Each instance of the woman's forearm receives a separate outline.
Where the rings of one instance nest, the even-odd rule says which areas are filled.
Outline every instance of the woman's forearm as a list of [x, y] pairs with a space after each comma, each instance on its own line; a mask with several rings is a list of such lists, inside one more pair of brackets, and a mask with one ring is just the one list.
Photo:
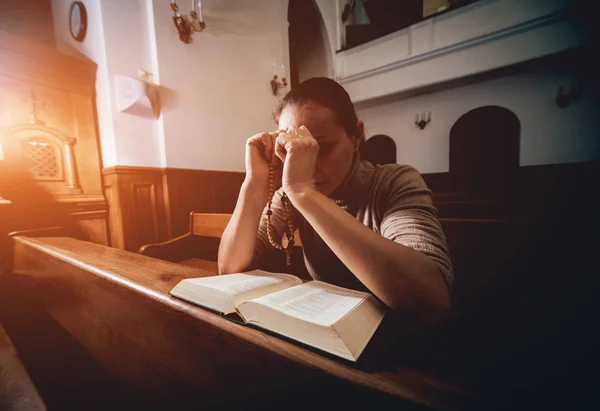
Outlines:
[[219, 248], [218, 259], [219, 274], [235, 273], [244, 271], [249, 268], [252, 262], [257, 242], [257, 233], [259, 226], [262, 212], [266, 204], [268, 195], [266, 185], [245, 181], [242, 185], [236, 206], [231, 219], [223, 234]]
[[386, 239], [362, 224], [345, 211], [315, 190], [309, 190], [299, 193], [287, 193], [293, 204], [330, 248], [354, 275], [372, 292], [392, 309], [415, 309], [427, 315], [435, 315], [447, 308], [450, 303], [447, 287], [436, 265], [431, 259], [421, 252]]

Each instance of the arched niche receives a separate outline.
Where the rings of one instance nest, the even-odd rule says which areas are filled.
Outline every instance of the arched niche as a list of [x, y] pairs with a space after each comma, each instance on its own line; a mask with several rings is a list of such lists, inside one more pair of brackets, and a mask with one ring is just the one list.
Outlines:
[[314, 0], [290, 0], [288, 4], [289, 40], [290, 62], [290, 79], [292, 87], [305, 80], [312, 77], [334, 77], [333, 58], [331, 39], [323, 13], [318, 3]]
[[450, 137], [449, 170], [455, 191], [470, 194], [489, 196], [503, 193], [510, 190], [515, 181], [519, 166], [520, 140], [520, 122], [517, 116], [510, 110], [499, 106], [484, 106], [472, 110], [461, 116], [451, 128]]
[[81, 189], [76, 168], [76, 161], [74, 153], [74, 147], [76, 140], [53, 128], [38, 124], [20, 124], [5, 129], [0, 132], [0, 143], [3, 148], [5, 161], [8, 169], [25, 170], [29, 172], [32, 178], [43, 185], [52, 187], [52, 191], [59, 194], [81, 194]]

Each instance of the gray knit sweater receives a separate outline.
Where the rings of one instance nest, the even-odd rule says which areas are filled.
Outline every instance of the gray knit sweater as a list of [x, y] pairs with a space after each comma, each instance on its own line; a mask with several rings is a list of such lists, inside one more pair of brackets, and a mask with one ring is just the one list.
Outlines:
[[[431, 201], [431, 193], [418, 172], [410, 166], [394, 164], [375, 166], [365, 161], [357, 161], [338, 189], [330, 196], [332, 200], [366, 226], [386, 238], [422, 252], [434, 261], [450, 289], [453, 278], [453, 270], [448, 251], [444, 234], [436, 217], [437, 212]], [[299, 228], [302, 245], [302, 256], [295, 255], [291, 272], [295, 274], [353, 289], [368, 291], [364, 285], [349, 271], [302, 216], [296, 211], [295, 221]], [[285, 253], [275, 249], [269, 244], [266, 233], [266, 213], [263, 213], [257, 237], [258, 243], [254, 258], [254, 266], [272, 271], [290, 272], [285, 265]], [[271, 219], [277, 240], [281, 239], [285, 226], [283, 219], [281, 196], [281, 188], [274, 196], [272, 206], [273, 214]]]

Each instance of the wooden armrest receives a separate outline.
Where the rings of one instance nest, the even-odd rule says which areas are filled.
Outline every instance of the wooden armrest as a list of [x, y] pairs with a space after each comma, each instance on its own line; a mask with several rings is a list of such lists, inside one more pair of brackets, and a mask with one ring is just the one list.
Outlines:
[[189, 233], [161, 243], [145, 245], [139, 248], [139, 253], [143, 255], [173, 262], [178, 262], [193, 258], [198, 258], [211, 261], [217, 261], [220, 238], [197, 236]]
[[69, 232], [64, 227], [60, 227], [48, 227], [44, 228], [23, 230], [11, 232], [7, 235], [10, 238], [17, 236], [41, 237], [56, 236], [68, 236]]

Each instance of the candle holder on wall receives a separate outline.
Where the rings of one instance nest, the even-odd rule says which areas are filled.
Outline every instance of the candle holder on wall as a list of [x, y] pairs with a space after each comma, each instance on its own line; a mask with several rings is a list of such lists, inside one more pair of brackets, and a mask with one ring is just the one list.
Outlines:
[[275, 96], [279, 93], [279, 89], [283, 89], [287, 86], [287, 82], [286, 77], [282, 77], [281, 81], [277, 79], [279, 77], [275, 74], [270, 82], [271, 84], [272, 91]]
[[173, 12], [173, 20], [178, 32], [179, 38], [182, 42], [188, 44], [192, 42], [192, 36], [193, 32], [201, 32], [207, 27], [203, 19], [201, 1], [196, 2], [195, 0], [191, 0], [191, 9], [188, 16], [183, 15], [179, 12], [179, 8], [175, 0], [172, 0], [170, 5]]
[[285, 89], [288, 85], [285, 73], [285, 67], [283, 63], [281, 66], [281, 81], [276, 73], [276, 67], [274, 62], [273, 64], [273, 77], [270, 82], [271, 87], [273, 95], [276, 96], [278, 95], [279, 91]]
[[431, 111], [429, 111], [426, 116], [425, 112], [419, 113], [421, 114], [418, 113], [415, 118], [415, 125], [417, 125], [422, 131], [431, 121]]
[[578, 99], [581, 94], [580, 89], [576, 84], [571, 84], [567, 87], [564, 87], [568, 90], [566, 92], [561, 85], [558, 89], [556, 97], [555, 98], [555, 102], [559, 108], [563, 109], [569, 106], [573, 101]]

